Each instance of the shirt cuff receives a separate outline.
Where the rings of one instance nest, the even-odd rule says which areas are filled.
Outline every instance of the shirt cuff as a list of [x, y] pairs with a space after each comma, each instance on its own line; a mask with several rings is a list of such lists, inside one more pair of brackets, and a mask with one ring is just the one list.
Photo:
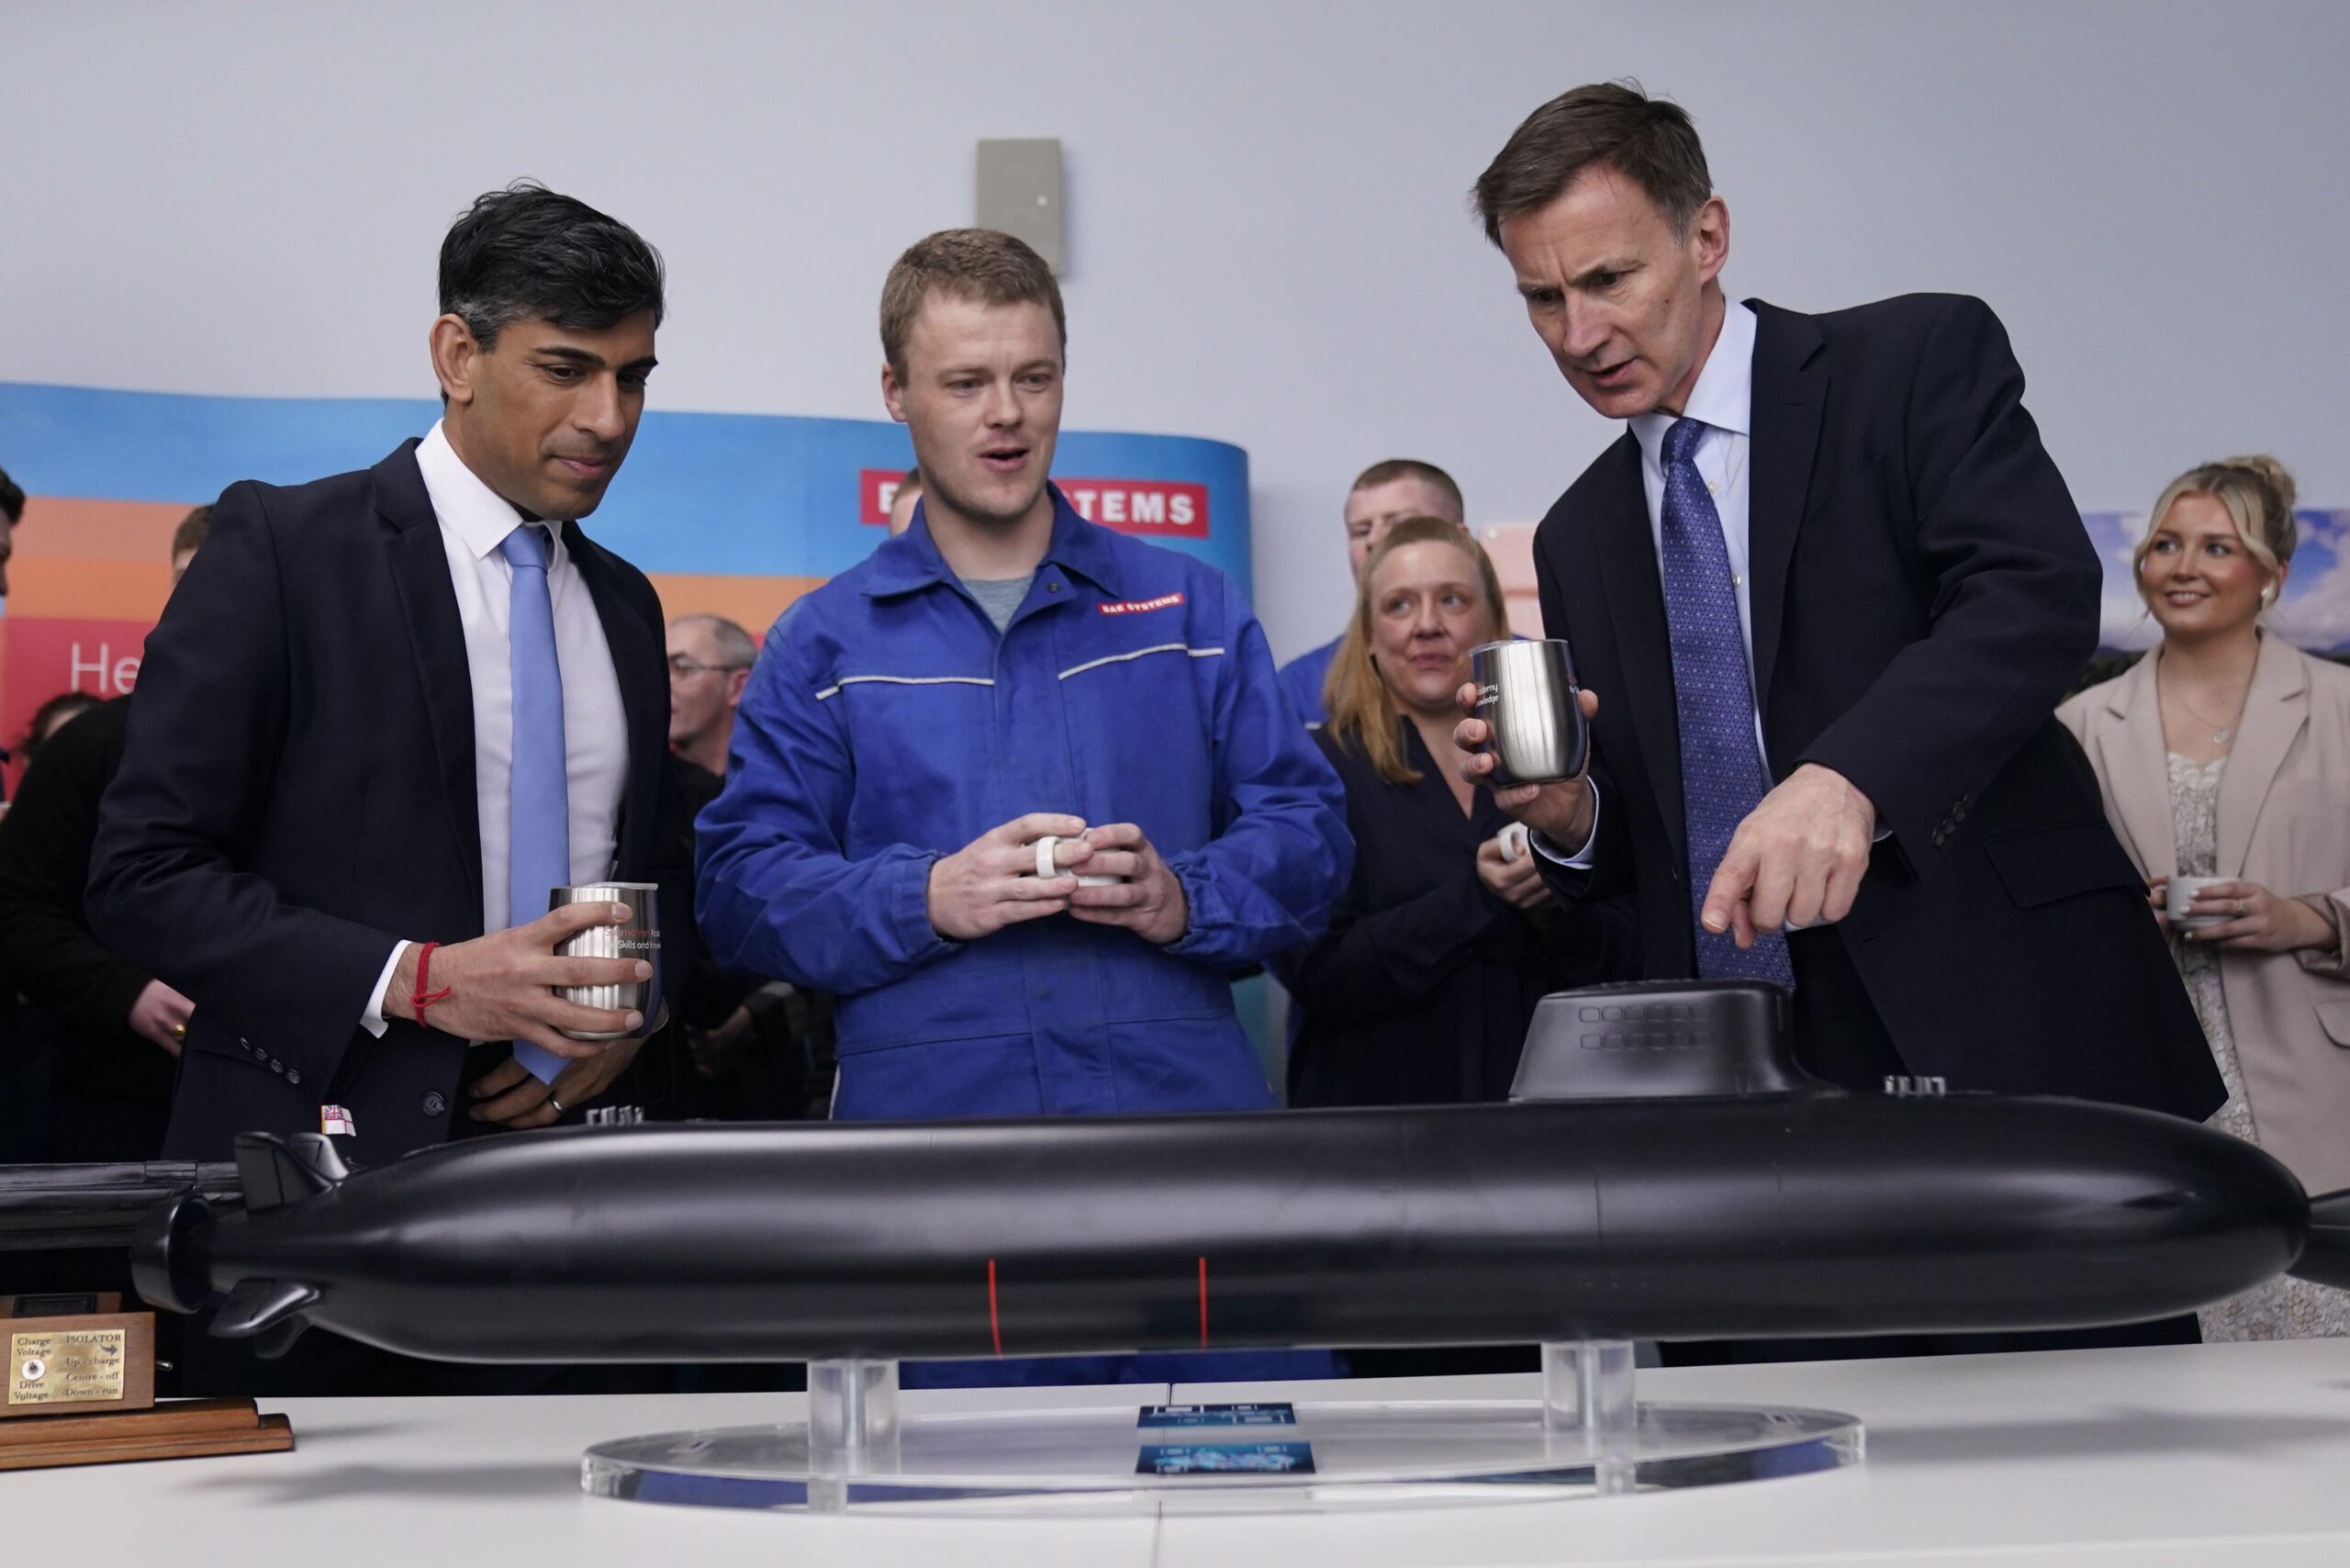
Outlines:
[[367, 1007], [360, 1022], [362, 1027], [373, 1037], [381, 1038], [388, 1026], [384, 1013], [384, 1005], [388, 987], [403, 956], [413, 944], [402, 939], [397, 943], [375, 986]]
[[1538, 831], [1528, 834], [1528, 845], [1545, 859], [1570, 869], [1589, 870], [1593, 868], [1603, 796], [1594, 783], [1591, 787], [1593, 812], [1589, 834], [1582, 848], [1572, 855], [1563, 852], [1543, 834]]

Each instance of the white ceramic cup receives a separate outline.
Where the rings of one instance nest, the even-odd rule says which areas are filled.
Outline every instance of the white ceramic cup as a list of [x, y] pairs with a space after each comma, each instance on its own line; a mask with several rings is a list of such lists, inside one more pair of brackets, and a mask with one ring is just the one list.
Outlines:
[[[1035, 875], [1047, 879], [1069, 874], [1068, 869], [1056, 865], [1056, 848], [1065, 839], [1053, 835], [1046, 835], [1035, 842]], [[1077, 880], [1080, 887], [1116, 885], [1125, 879], [1114, 876], [1092, 874], [1080, 874]]]
[[1501, 858], [1505, 863], [1514, 862], [1528, 852], [1528, 827], [1522, 822], [1513, 821], [1505, 825], [1496, 836]]
[[2232, 910], [2197, 915], [2188, 913], [2198, 893], [2206, 888], [2236, 879], [2217, 877], [2173, 877], [2166, 886], [2166, 910], [2169, 922], [2176, 928], [2190, 930], [2206, 928], [2229, 922], [2236, 917]]

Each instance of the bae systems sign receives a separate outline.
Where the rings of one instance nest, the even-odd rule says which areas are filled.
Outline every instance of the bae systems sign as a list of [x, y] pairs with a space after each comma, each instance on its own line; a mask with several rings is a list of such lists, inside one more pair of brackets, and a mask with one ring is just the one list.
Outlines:
[[[1124, 533], [1206, 539], [1210, 534], [1208, 491], [1204, 484], [1150, 480], [1054, 479], [1079, 515]], [[889, 509], [904, 471], [867, 468], [860, 470], [860, 521], [867, 525], [886, 525]]]

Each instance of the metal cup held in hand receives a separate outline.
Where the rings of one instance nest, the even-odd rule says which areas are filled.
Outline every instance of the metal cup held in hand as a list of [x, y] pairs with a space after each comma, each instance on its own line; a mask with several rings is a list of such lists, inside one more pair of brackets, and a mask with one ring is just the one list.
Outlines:
[[1588, 755], [1588, 730], [1580, 706], [1568, 643], [1561, 639], [1491, 642], [1471, 650], [1472, 674], [1478, 691], [1475, 713], [1489, 728], [1487, 749], [1496, 761], [1489, 780], [1495, 787], [1558, 782], [1583, 773]]
[[[655, 884], [637, 882], [606, 882], [551, 890], [549, 911], [578, 903], [624, 903], [632, 913], [625, 925], [598, 924], [576, 933], [555, 948], [558, 955], [572, 958], [639, 959], [656, 964], [660, 942]], [[563, 999], [588, 1008], [636, 1011], [650, 1019], [654, 1009], [654, 982], [649, 980], [557, 988]], [[564, 1029], [565, 1036], [585, 1041], [625, 1038], [632, 1031], [587, 1032]]]

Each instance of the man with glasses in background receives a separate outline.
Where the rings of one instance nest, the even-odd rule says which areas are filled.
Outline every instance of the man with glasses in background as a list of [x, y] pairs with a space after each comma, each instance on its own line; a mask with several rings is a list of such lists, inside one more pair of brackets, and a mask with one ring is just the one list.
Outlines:
[[[677, 1119], [771, 1121], [822, 1114], [833, 1076], [830, 997], [777, 981], [722, 969], [710, 959], [696, 930], [686, 943], [691, 958], [683, 990], [681, 1039], [663, 1049], [683, 1049], [649, 1071], [657, 1097], [665, 1093], [667, 1114]], [[687, 836], [679, 851], [689, 857], [691, 823], [722, 788], [739, 702], [757, 656], [757, 643], [740, 624], [713, 613], [681, 615], [667, 625], [666, 643], [671, 711], [669, 736]]]
[[712, 613], [678, 617], [667, 626], [666, 644], [670, 697], [669, 741], [672, 750], [685, 761], [714, 776], [724, 776], [737, 708], [757, 653], [756, 644], [741, 625]]

